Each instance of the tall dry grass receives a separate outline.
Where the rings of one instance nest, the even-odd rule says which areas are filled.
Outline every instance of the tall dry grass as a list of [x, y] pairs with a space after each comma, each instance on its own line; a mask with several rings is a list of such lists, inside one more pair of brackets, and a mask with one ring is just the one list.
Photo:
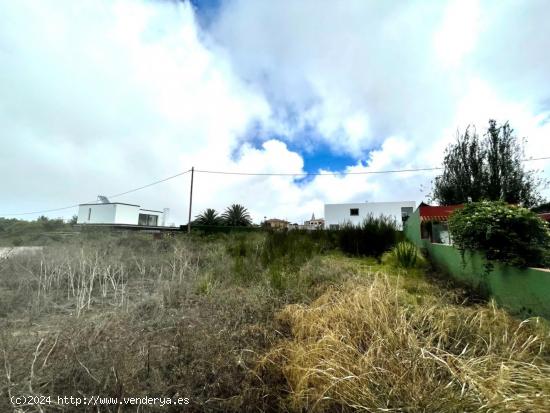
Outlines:
[[467, 411], [550, 412], [550, 337], [547, 329], [540, 320], [533, 319], [520, 322], [492, 304], [484, 307], [466, 307], [449, 303], [441, 297], [431, 296], [418, 299], [399, 287], [394, 279], [378, 274], [369, 282], [359, 287], [355, 281], [340, 289], [335, 289], [324, 294], [310, 305], [289, 305], [278, 315], [281, 326], [289, 331], [289, 338], [282, 341], [263, 358], [258, 371], [270, 388], [278, 384], [280, 394], [288, 393], [279, 408], [294, 411], [339, 411], [462, 412]]

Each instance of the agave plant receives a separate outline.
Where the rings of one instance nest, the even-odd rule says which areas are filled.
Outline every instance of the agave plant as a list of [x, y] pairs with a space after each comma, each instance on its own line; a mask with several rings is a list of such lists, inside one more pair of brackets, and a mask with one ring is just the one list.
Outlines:
[[239, 204], [234, 204], [226, 208], [226, 209], [222, 215], [222, 218], [225, 224], [231, 226], [249, 226], [253, 223], [250, 215], [247, 209], [243, 206]]
[[217, 226], [223, 223], [222, 217], [220, 217], [218, 213], [213, 208], [208, 208], [200, 214], [195, 217], [195, 222], [197, 225], [212, 226]]
[[419, 252], [417, 247], [413, 244], [407, 241], [403, 241], [398, 243], [393, 249], [393, 253], [398, 264], [400, 266], [404, 268], [412, 268], [416, 265], [418, 257]]

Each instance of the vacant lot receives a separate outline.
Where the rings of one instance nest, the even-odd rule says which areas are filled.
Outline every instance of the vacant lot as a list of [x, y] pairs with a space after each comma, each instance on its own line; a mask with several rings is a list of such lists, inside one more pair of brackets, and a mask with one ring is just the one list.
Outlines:
[[[407, 270], [400, 268], [390, 254], [381, 259], [346, 257], [325, 239], [298, 233], [291, 235], [246, 234], [166, 238], [159, 240], [137, 235], [118, 237], [107, 234], [93, 234], [55, 243], [34, 255], [14, 255], [0, 261], [0, 411], [18, 411], [9, 401], [11, 396], [47, 395], [56, 396], [187, 397], [191, 403], [184, 407], [149, 406], [138, 411], [452, 411], [550, 411], [550, 336], [545, 322], [536, 319], [516, 320], [490, 303], [472, 303], [465, 292], [440, 288], [422, 264]], [[19, 411], [120, 411], [118, 406], [22, 406]], [[137, 411], [136, 405], [125, 410]]]

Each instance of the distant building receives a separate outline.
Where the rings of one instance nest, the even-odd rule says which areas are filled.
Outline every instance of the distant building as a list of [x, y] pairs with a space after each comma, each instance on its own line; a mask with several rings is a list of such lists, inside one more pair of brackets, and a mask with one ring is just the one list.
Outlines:
[[314, 214], [312, 214], [312, 218], [309, 220], [304, 222], [303, 228], [307, 230], [315, 230], [324, 229], [325, 225], [325, 220], [322, 218], [316, 219]]
[[286, 229], [288, 228], [290, 223], [288, 221], [280, 219], [274, 218], [270, 219], [268, 219], [263, 222], [263, 226], [267, 228], [274, 229]]
[[325, 226], [329, 229], [337, 229], [342, 225], [349, 223], [356, 225], [361, 224], [367, 216], [371, 215], [377, 217], [384, 215], [394, 218], [399, 229], [403, 229], [403, 224], [413, 212], [416, 205], [414, 201], [399, 201], [395, 202], [374, 202], [338, 204], [325, 204], [324, 210], [325, 220]]
[[148, 226], [165, 226], [168, 210], [160, 211], [141, 208], [140, 205], [131, 204], [116, 202], [110, 202], [104, 197], [100, 197], [101, 202], [85, 204], [80, 204], [78, 213], [77, 224], [110, 224], [115, 225], [120, 224], [125, 225]]

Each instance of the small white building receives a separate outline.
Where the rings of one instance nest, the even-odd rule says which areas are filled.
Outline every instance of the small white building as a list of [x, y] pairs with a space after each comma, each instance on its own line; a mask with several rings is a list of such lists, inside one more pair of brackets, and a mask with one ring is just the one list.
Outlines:
[[119, 224], [149, 226], [164, 226], [166, 221], [167, 209], [162, 211], [143, 209], [139, 205], [116, 202], [99, 202], [101, 203], [79, 204], [77, 224]]
[[358, 203], [336, 204], [325, 204], [324, 208], [325, 228], [330, 229], [337, 229], [342, 225], [349, 223], [356, 225], [361, 224], [368, 215], [372, 215], [376, 217], [383, 215], [393, 217], [395, 220], [399, 229], [403, 229], [403, 223], [413, 212], [415, 208], [415, 201], [398, 201], [396, 202], [372, 202]]

